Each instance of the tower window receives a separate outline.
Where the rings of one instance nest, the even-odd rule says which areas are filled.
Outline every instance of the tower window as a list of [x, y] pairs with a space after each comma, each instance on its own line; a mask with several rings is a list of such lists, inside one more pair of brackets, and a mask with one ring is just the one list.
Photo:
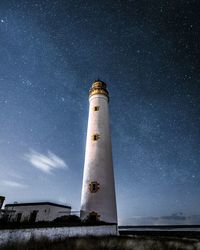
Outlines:
[[97, 141], [100, 137], [100, 135], [98, 134], [94, 134], [93, 136], [92, 134], [92, 139], [93, 141]]
[[96, 181], [92, 181], [89, 185], [89, 189], [91, 193], [96, 193], [99, 189], [100, 188], [99, 185], [101, 185], [97, 182]]
[[99, 106], [96, 106], [92, 109], [95, 111], [99, 111], [100, 106], [99, 108]]

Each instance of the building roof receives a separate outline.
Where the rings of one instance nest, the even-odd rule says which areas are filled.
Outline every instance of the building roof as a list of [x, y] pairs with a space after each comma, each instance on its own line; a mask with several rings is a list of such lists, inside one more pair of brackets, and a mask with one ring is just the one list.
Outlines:
[[6, 204], [5, 207], [9, 207], [24, 206], [30, 206], [45, 205], [55, 206], [59, 207], [71, 209], [71, 206], [68, 206], [54, 203], [50, 202], [34, 202], [32, 203], [18, 203]]

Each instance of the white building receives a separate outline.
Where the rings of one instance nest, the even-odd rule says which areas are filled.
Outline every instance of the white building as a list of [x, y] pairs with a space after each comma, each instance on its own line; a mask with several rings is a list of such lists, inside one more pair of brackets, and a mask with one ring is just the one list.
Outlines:
[[4, 210], [2, 208], [5, 198], [4, 196], [0, 196], [0, 221], [2, 219], [4, 214]]
[[105, 83], [101, 81], [97, 80], [93, 84], [89, 92], [89, 113], [87, 134], [83, 181], [81, 201], [81, 219], [83, 220], [89, 218], [93, 220], [99, 220], [111, 223], [117, 224], [117, 217], [116, 204], [115, 189], [113, 167], [112, 152], [109, 119], [109, 109], [108, 105], [109, 99], [109, 94]]
[[5, 198], [4, 196], [0, 196], [0, 210], [2, 208]]
[[41, 221], [52, 221], [57, 218], [66, 215], [70, 215], [71, 211], [71, 207], [54, 203], [48, 202], [37, 202], [35, 203], [20, 203], [6, 204], [5, 207], [5, 211], [8, 216], [8, 221], [13, 222], [29, 222], [31, 223]]

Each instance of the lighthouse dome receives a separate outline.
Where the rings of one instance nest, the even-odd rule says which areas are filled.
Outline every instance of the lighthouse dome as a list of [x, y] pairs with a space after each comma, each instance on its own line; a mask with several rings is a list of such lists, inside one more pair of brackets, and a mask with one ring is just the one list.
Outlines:
[[97, 94], [101, 94], [107, 96], [109, 99], [109, 92], [108, 92], [106, 83], [105, 83], [102, 81], [98, 79], [99, 80], [95, 80], [92, 85], [92, 86], [89, 91], [89, 96], [91, 97], [93, 95]]

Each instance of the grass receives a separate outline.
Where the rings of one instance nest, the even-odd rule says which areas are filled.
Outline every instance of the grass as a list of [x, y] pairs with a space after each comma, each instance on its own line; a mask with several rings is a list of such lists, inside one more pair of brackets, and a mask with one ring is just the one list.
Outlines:
[[67, 238], [63, 239], [51, 240], [44, 238], [37, 240], [33, 238], [26, 242], [10, 242], [0, 248], [2, 250], [38, 250], [200, 250], [200, 239], [173, 238], [161, 237], [125, 236], [108, 236], [106, 237], [79, 237]]

